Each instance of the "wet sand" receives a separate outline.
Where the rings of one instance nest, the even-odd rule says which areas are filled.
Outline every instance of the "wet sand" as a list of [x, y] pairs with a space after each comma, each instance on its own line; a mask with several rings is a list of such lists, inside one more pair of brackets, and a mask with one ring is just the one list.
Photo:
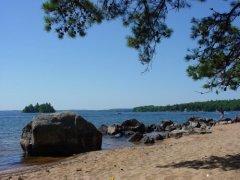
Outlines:
[[170, 138], [151, 146], [135, 147], [111, 150], [91, 152], [78, 155], [45, 165], [29, 167], [22, 169], [15, 170], [7, 172], [0, 172], [0, 179], [57, 179], [96, 180], [94, 179], [105, 180], [111, 179], [118, 180], [145, 180], [150, 180], [161, 179], [165, 180], [178, 179], [186, 180], [195, 179], [240, 179], [240, 123], [236, 124], [213, 126], [211, 134], [185, 136], [179, 139]]

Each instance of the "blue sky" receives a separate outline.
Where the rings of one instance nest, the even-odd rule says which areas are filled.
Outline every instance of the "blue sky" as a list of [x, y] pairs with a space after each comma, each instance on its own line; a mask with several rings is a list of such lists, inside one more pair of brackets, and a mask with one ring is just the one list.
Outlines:
[[20, 109], [29, 104], [50, 102], [57, 109], [98, 109], [121, 108], [129, 108], [142, 105], [163, 105], [196, 101], [239, 98], [239, 91], [230, 91], [219, 94], [209, 93], [202, 95], [195, 91], [204, 91], [201, 88], [203, 81], [195, 82], [186, 75], [186, 67], [189, 65], [183, 60], [188, 48], [194, 47], [194, 43], [190, 38], [190, 21], [193, 16], [198, 17], [206, 16], [209, 12], [209, 7], [215, 7], [219, 10], [223, 10], [227, 8], [225, 1], [212, 0], [202, 4], [197, 3], [190, 9], [182, 11], [178, 13], [171, 13], [168, 20], [168, 25], [174, 29], [174, 33], [170, 40], [165, 40], [157, 47], [157, 53], [154, 58], [151, 71], [143, 74], [142, 73], [146, 67], [141, 65], [138, 60], [138, 56], [135, 50], [127, 48], [125, 37], [129, 34], [129, 30], [123, 27], [120, 21], [113, 21], [94, 26], [89, 30], [85, 38], [68, 39], [59, 40], [54, 32], [48, 33], [44, 31], [43, 14], [41, 7], [42, 1], [13, 0], [11, 1], [0, 1], [0, 21], [1, 25], [0, 34], [0, 110], [7, 110]]

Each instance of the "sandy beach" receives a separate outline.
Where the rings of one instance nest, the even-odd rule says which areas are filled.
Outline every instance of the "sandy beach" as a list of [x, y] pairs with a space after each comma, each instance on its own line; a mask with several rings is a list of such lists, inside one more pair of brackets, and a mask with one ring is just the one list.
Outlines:
[[154, 145], [148, 146], [101, 151], [91, 152], [78, 155], [53, 163], [45, 165], [31, 167], [23, 170], [15, 170], [6, 172], [0, 172], [0, 179], [56, 179], [93, 180], [97, 179], [102, 180], [135, 180], [133, 179], [141, 180], [148, 179], [146, 180], [164, 179], [162, 180], [180, 179], [184, 180], [197, 179], [240, 179], [240, 123], [226, 125], [218, 125], [212, 128], [212, 134], [196, 135], [189, 135], [178, 139], [170, 138], [159, 142]]

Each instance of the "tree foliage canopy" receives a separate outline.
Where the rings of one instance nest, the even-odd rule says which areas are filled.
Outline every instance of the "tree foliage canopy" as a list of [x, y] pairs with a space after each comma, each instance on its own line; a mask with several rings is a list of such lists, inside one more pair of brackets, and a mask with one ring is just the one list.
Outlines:
[[31, 103], [30, 105], [25, 107], [22, 111], [22, 112], [27, 113], [54, 113], [55, 111], [55, 110], [51, 104], [49, 103], [42, 104], [40, 105], [37, 103], [34, 107]]
[[224, 100], [212, 101], [200, 102], [196, 102], [180, 104], [171, 105], [163, 106], [152, 106], [154, 105], [146, 106], [142, 106], [133, 108], [133, 111], [136, 112], [153, 112], [176, 111], [209, 111], [207, 112], [219, 111], [223, 110], [224, 111], [239, 111], [240, 109], [240, 99], [236, 100]]
[[[53, 28], [57, 33], [59, 38], [63, 38], [66, 33], [71, 37], [82, 36], [86, 36], [86, 30], [94, 24], [99, 23], [105, 20], [110, 20], [120, 18], [124, 26], [131, 29], [131, 35], [127, 36], [128, 46], [136, 49], [139, 53], [139, 59], [142, 64], [149, 64], [151, 61], [156, 50], [156, 46], [162, 39], [170, 37], [173, 31], [166, 23], [166, 17], [170, 11], [177, 11], [191, 6], [191, 0], [94, 0], [48, 0], [42, 5], [45, 12], [45, 28], [48, 32]], [[187, 71], [189, 76], [196, 80], [207, 78], [207, 82], [203, 87], [211, 90], [214, 89], [227, 90], [227, 88], [235, 90], [239, 87], [240, 83], [240, 31], [239, 27], [240, 3], [238, 0], [219, 0], [219, 3], [230, 3], [230, 7], [228, 12], [216, 12], [212, 7], [212, 15], [198, 19], [193, 18], [192, 34], [192, 38], [197, 41], [198, 47], [191, 49], [186, 57], [186, 61], [191, 61], [194, 63], [188, 67]], [[203, 2], [207, 0], [197, 0]]]

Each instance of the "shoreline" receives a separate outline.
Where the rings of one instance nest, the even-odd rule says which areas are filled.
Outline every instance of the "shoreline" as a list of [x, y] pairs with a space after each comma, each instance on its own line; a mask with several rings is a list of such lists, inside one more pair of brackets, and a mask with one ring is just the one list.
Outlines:
[[191, 179], [218, 179], [222, 178], [227, 179], [237, 179], [240, 175], [240, 123], [235, 123], [237, 124], [219, 125], [212, 128], [213, 132], [210, 134], [197, 135], [197, 134], [185, 136], [178, 139], [170, 138], [153, 145], [137, 147], [128, 147], [119, 149], [99, 151], [90, 152], [77, 155], [52, 163], [35, 167], [30, 167], [27, 169], [16, 169], [10, 172], [0, 172], [0, 179], [17, 179], [20, 177], [23, 179], [65, 179], [108, 179], [112, 177], [116, 179]]

